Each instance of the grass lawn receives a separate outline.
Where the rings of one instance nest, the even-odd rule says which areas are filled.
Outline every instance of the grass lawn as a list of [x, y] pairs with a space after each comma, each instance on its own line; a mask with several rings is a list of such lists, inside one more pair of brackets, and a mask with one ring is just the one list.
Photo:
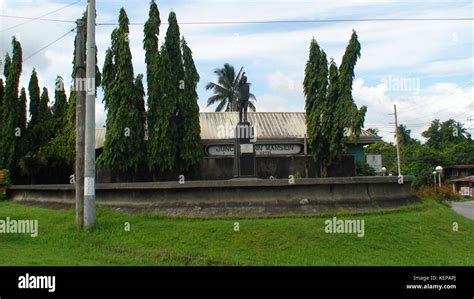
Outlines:
[[[150, 215], [130, 215], [103, 208], [98, 209], [98, 226], [93, 232], [83, 232], [75, 227], [73, 210], [53, 210], [26, 206], [0, 200], [0, 219], [39, 219], [39, 232], [36, 238], [18, 234], [0, 234], [0, 265], [238, 265], [474, 265], [474, 221], [465, 218], [432, 199], [425, 199], [421, 205], [405, 207], [395, 212], [377, 212], [369, 214], [337, 215], [338, 219], [365, 219], [365, 237], [359, 237], [355, 234], [325, 234], [325, 221], [334, 215], [311, 217], [294, 217], [263, 219], [197, 219], [167, 218]], [[453, 231], [453, 221], [458, 223], [460, 231]], [[234, 232], [235, 221], [239, 221], [240, 231]], [[131, 231], [125, 231], [125, 222], [130, 222]]]

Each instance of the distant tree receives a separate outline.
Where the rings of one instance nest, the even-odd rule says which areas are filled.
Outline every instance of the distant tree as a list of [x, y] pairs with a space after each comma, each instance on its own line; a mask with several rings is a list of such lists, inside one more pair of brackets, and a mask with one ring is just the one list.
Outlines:
[[408, 129], [405, 125], [401, 124], [398, 127], [399, 142], [400, 146], [405, 146], [417, 143], [419, 143], [420, 142], [411, 137], [411, 130]]
[[[217, 112], [233, 112], [238, 111], [237, 105], [239, 84], [242, 74], [243, 67], [236, 75], [234, 67], [227, 63], [225, 63], [223, 68], [216, 69], [214, 73], [218, 76], [217, 83], [209, 82], [206, 86], [206, 90], [213, 90], [214, 95], [207, 99], [207, 105], [208, 107], [214, 104], [219, 103], [215, 110]], [[254, 95], [250, 93], [249, 109], [252, 111], [257, 111], [253, 102], [257, 100]]]
[[55, 99], [54, 103], [52, 107], [52, 111], [54, 119], [54, 133], [55, 135], [59, 134], [61, 129], [65, 127], [67, 122], [67, 112], [68, 106], [67, 97], [65, 92], [63, 78], [59, 76], [56, 79]]
[[426, 131], [422, 132], [422, 136], [427, 139], [426, 144], [434, 148], [438, 149], [442, 149], [452, 143], [458, 143], [462, 142], [466, 140], [471, 140], [471, 136], [464, 127], [463, 124], [452, 119], [447, 120], [449, 121], [441, 122], [438, 118], [432, 121], [430, 127]]
[[52, 137], [54, 132], [54, 122], [53, 115], [51, 110], [50, 103], [49, 93], [46, 87], [44, 87], [40, 98], [40, 105], [39, 114], [40, 118], [39, 123], [36, 129], [37, 129], [35, 133], [41, 134], [40, 139], [39, 147], [46, 145]]
[[378, 135], [380, 131], [378, 128], [367, 128], [365, 131], [369, 133], [374, 135]]

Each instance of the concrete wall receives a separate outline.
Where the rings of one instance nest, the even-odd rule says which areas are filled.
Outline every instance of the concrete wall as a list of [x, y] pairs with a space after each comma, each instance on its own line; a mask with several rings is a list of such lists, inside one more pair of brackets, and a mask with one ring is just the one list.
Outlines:
[[[287, 156], [280, 156], [256, 157], [257, 178], [267, 179], [271, 177], [278, 178], [287, 178], [292, 175], [302, 178], [305, 177], [305, 168], [308, 168], [308, 177], [318, 177], [319, 175], [316, 165], [310, 156], [298, 155], [291, 155]], [[188, 180], [228, 180], [233, 178], [233, 157], [205, 157], [200, 166], [185, 173], [183, 173]], [[103, 183], [142, 182], [163, 181], [176, 180], [181, 173], [173, 172], [169, 172], [164, 175], [158, 173], [154, 175], [145, 171], [140, 171], [132, 174], [128, 173], [121, 174], [104, 170], [98, 170], [97, 175], [97, 182]], [[342, 157], [341, 161], [334, 162], [328, 170], [329, 176], [340, 177], [351, 176], [355, 176], [355, 167], [354, 156], [348, 155]]]
[[[298, 179], [292, 185], [286, 179], [266, 180], [255, 179], [249, 180], [207, 181], [189, 181], [182, 185], [177, 182], [143, 183], [97, 184], [97, 200], [100, 205], [115, 207], [128, 211], [143, 211], [174, 216], [178, 215], [212, 217], [232, 216], [247, 217], [317, 214], [342, 210], [353, 211], [367, 211], [378, 209], [399, 207], [405, 204], [420, 201], [413, 193], [410, 186], [413, 177], [406, 177], [404, 185], [398, 185], [396, 177], [348, 177], [342, 178]], [[30, 185], [28, 186], [12, 186], [8, 194], [13, 201], [38, 204], [49, 206], [61, 206], [70, 207], [74, 206], [74, 185]]]

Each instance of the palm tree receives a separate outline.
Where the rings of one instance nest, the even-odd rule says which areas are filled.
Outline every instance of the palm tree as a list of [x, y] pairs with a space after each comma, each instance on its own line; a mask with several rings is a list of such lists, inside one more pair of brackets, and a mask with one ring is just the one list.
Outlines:
[[[234, 67], [227, 63], [225, 63], [223, 68], [217, 69], [213, 72], [218, 76], [218, 83], [209, 82], [206, 86], [206, 90], [213, 90], [214, 95], [208, 98], [207, 105], [208, 107], [216, 103], [219, 103], [215, 111], [218, 112], [223, 112], [221, 111], [229, 112], [238, 111], [237, 107], [238, 95], [238, 85], [242, 75], [243, 67], [240, 70], [236, 76]], [[249, 109], [252, 111], [256, 111], [254, 103], [256, 100], [255, 96], [250, 92]]]

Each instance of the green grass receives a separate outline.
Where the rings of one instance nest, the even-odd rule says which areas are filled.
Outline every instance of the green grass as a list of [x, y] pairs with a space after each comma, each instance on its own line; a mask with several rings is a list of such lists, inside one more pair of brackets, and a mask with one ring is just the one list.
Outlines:
[[[83, 232], [75, 227], [73, 210], [54, 210], [25, 206], [9, 202], [0, 202], [0, 219], [39, 219], [39, 234], [36, 238], [18, 234], [0, 234], [0, 265], [474, 265], [474, 222], [457, 214], [447, 207], [431, 199], [425, 199], [421, 205], [405, 207], [398, 211], [351, 215], [347, 214], [337, 214], [338, 219], [365, 219], [365, 236], [360, 238], [353, 234], [326, 234], [324, 221], [333, 216], [271, 218], [267, 219], [198, 219], [168, 218], [151, 215], [130, 215], [103, 208], [98, 209], [98, 226], [93, 232]], [[131, 232], [124, 231], [124, 222], [131, 222]], [[240, 232], [234, 232], [234, 224], [237, 220], [240, 224]], [[453, 222], [459, 223], [459, 231], [453, 232]]]

